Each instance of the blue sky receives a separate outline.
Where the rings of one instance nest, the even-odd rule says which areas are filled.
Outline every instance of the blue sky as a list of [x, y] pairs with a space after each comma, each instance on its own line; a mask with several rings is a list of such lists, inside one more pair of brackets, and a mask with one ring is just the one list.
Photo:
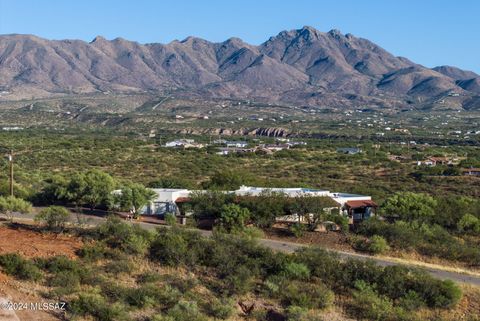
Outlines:
[[313, 0], [235, 0], [231, 1], [201, 0], [194, 1], [180, 0], [158, 1], [150, 0], [76, 0], [0, 0], [0, 34], [19, 33], [33, 34], [50, 39], [79, 39], [90, 41], [98, 34], [110, 39], [121, 37], [143, 43], [154, 42], [166, 43], [176, 39], [183, 39], [190, 35], [201, 37], [211, 41], [223, 41], [233, 35], [253, 44], [258, 44], [283, 30], [298, 29], [307, 24], [323, 31], [335, 29], [371, 40], [396, 55], [404, 56], [418, 63], [431, 67], [439, 65], [453, 65], [480, 73], [480, 1], [474, 0], [337, 0], [333, 1]]

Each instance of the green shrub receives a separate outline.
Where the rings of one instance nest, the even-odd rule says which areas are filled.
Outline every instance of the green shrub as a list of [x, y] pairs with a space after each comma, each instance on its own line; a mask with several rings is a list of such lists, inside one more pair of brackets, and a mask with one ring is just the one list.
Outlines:
[[212, 302], [209, 303], [208, 308], [208, 314], [216, 319], [225, 320], [231, 317], [235, 311], [234, 307], [235, 303], [233, 299], [229, 298], [223, 298], [219, 299], [216, 299]]
[[107, 279], [102, 282], [100, 286], [103, 297], [107, 298], [111, 302], [119, 302], [126, 301], [126, 299], [129, 293], [129, 289], [115, 283], [116, 282], [110, 282], [112, 281]]
[[172, 308], [168, 311], [167, 315], [172, 318], [176, 321], [206, 321], [207, 317], [202, 314], [199, 310], [196, 302], [180, 301]]
[[286, 305], [293, 305], [309, 309], [322, 309], [328, 307], [333, 303], [334, 297], [334, 293], [324, 285], [320, 283], [315, 284], [309, 283], [305, 283], [297, 281], [294, 281], [287, 284], [283, 290], [282, 294], [283, 300]]
[[81, 280], [80, 276], [77, 272], [73, 271], [63, 271], [55, 273], [49, 280], [49, 285], [55, 287], [62, 287], [67, 289], [72, 292], [79, 287]]
[[389, 246], [387, 242], [383, 237], [378, 235], [375, 235], [370, 238], [367, 249], [370, 253], [375, 254], [380, 254], [384, 253], [389, 250]]
[[95, 293], [81, 292], [77, 298], [73, 300], [69, 306], [69, 310], [73, 317], [80, 316], [93, 316], [96, 320], [101, 321], [120, 321], [127, 320], [128, 316], [126, 312], [124, 307], [120, 304], [116, 303], [112, 304], [108, 304], [105, 300], [100, 294]]
[[131, 260], [127, 258], [119, 260], [113, 261], [108, 262], [105, 266], [105, 271], [112, 274], [117, 274], [124, 273], [128, 274], [132, 273], [135, 269], [135, 263]]
[[85, 260], [90, 262], [94, 262], [104, 258], [106, 256], [107, 250], [107, 249], [104, 244], [100, 242], [95, 242], [97, 243], [84, 245], [78, 252], [78, 255], [84, 259]]
[[150, 257], [154, 260], [158, 261], [164, 264], [171, 266], [177, 266], [186, 263], [186, 259], [188, 250], [188, 244], [187, 242], [180, 233], [176, 233], [169, 231], [164, 231], [158, 235], [156, 239], [152, 243], [150, 249]]
[[357, 281], [355, 284], [356, 290], [353, 291], [353, 300], [352, 307], [354, 316], [370, 320], [389, 320], [394, 312], [393, 303], [387, 297], [381, 296], [364, 281]]
[[49, 230], [60, 232], [64, 229], [67, 223], [70, 216], [70, 212], [66, 208], [59, 206], [50, 206], [50, 207], [43, 209], [40, 213], [35, 216], [35, 221], [39, 222], [43, 222]]
[[51, 273], [57, 273], [65, 271], [77, 271], [81, 269], [79, 262], [68, 258], [69, 257], [62, 255], [58, 255], [60, 256], [55, 256], [46, 260], [43, 267]]
[[111, 215], [104, 224], [100, 225], [97, 229], [97, 234], [100, 239], [105, 241], [107, 245], [115, 249], [119, 249], [128, 254], [137, 254], [141, 255], [145, 254], [148, 250], [150, 243], [154, 237], [154, 236], [151, 232], [144, 229], [137, 225], [130, 225], [120, 220], [120, 218]]
[[310, 271], [308, 267], [304, 264], [301, 263], [289, 262], [284, 267], [282, 274], [285, 278], [293, 280], [306, 280], [310, 278]]
[[165, 213], [164, 219], [167, 225], [171, 226], [175, 226], [177, 224], [177, 220], [175, 214], [171, 213], [167, 213], [166, 215]]
[[289, 226], [289, 231], [297, 238], [298, 238], [302, 237], [307, 229], [305, 225], [301, 223], [294, 223]]
[[480, 234], [480, 219], [475, 216], [471, 214], [465, 214], [459, 221], [457, 225], [458, 230], [461, 232], [467, 232], [475, 234]]
[[142, 274], [138, 277], [137, 282], [143, 284], [150, 283], [154, 283], [159, 281], [163, 278], [162, 277], [160, 274], [152, 272], [147, 272], [143, 274]]
[[0, 255], [0, 265], [5, 273], [9, 275], [12, 275], [20, 279], [27, 280], [37, 281], [41, 279], [43, 275], [38, 267], [32, 262], [23, 258], [19, 254], [13, 253], [7, 253], [9, 254]]
[[243, 208], [236, 204], [227, 204], [222, 207], [218, 221], [219, 226], [224, 230], [229, 233], [236, 232], [240, 232], [245, 229], [245, 225], [250, 216], [250, 212], [247, 208]]
[[254, 282], [253, 276], [250, 269], [245, 266], [240, 265], [230, 272], [223, 281], [225, 285], [225, 289], [228, 294], [245, 294], [253, 288]]
[[128, 293], [126, 298], [126, 302], [131, 305], [140, 308], [147, 307], [151, 307], [155, 305], [158, 298], [162, 297], [162, 289], [152, 284], [148, 284], [137, 288], [128, 289]]

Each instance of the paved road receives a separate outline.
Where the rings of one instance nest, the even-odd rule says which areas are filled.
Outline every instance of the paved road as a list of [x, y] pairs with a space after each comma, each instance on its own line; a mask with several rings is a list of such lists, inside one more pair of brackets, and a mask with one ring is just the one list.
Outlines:
[[[433, 276], [440, 279], [448, 279], [459, 283], [463, 283], [471, 285], [480, 286], [480, 276], [466, 274], [434, 268], [423, 267], [421, 268]], [[381, 266], [402, 265], [413, 267], [419, 267], [413, 264], [402, 264], [388, 259], [355, 253], [333, 250], [329, 250], [338, 254], [342, 258], [346, 259], [351, 258], [365, 260], [371, 260]], [[308, 245], [282, 241], [267, 239], [260, 239], [259, 243], [274, 250], [291, 253], [300, 248], [308, 246]], [[73, 214], [71, 220], [72, 222], [76, 223], [80, 222], [88, 226], [96, 226], [104, 222], [105, 218], [101, 216], [84, 215], [80, 214]], [[164, 227], [166, 226], [136, 221], [131, 221], [130, 224], [136, 224], [147, 230], [153, 230], [159, 227]], [[16, 220], [23, 220], [32, 221], [34, 215], [16, 214], [14, 216]], [[212, 231], [198, 230], [202, 235], [208, 237], [212, 235]], [[0, 214], [0, 217], [6, 218]]]

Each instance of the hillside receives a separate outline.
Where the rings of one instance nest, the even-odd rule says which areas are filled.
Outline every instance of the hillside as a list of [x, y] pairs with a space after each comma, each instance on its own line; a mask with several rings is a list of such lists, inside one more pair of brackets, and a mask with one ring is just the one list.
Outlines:
[[480, 93], [479, 84], [480, 77], [475, 73], [448, 66], [443, 66], [430, 69], [414, 63], [405, 58], [395, 56], [368, 40], [334, 30], [324, 33], [310, 27], [304, 27], [297, 30], [283, 31], [256, 47], [234, 37], [218, 44], [194, 37], [165, 44], [156, 43], [143, 44], [118, 38], [111, 41], [99, 36], [89, 43], [78, 40], [47, 40], [31, 35], [0, 35], [0, 99], [9, 100], [89, 93], [136, 93], [171, 94], [209, 98], [215, 97], [253, 99], [258, 101], [296, 104], [321, 107], [358, 106], [370, 105], [384, 107], [431, 104], [453, 93], [457, 94], [454, 105], [477, 110], [477, 105], [472, 103]]

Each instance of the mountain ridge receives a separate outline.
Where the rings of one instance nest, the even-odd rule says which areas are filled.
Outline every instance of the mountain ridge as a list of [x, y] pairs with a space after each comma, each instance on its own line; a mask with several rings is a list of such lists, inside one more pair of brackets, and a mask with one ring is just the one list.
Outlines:
[[29, 97], [47, 97], [51, 95], [109, 92], [119, 93], [138, 92], [193, 94], [209, 97], [242, 98], [323, 107], [359, 106], [372, 104], [380, 107], [407, 106], [421, 102], [431, 107], [443, 98], [456, 96], [451, 106], [479, 108], [470, 102], [480, 94], [480, 76], [472, 72], [449, 66], [440, 66], [431, 69], [415, 63], [406, 58], [395, 56], [369, 40], [333, 29], [326, 33], [305, 25], [303, 28], [280, 32], [259, 45], [251, 45], [238, 38], [233, 37], [221, 42], [212, 42], [196, 37], [188, 37], [182, 40], [173, 40], [167, 44], [155, 43], [142, 44], [118, 37], [110, 41], [98, 35], [90, 42], [72, 39], [60, 40], [48, 40], [32, 35], [0, 35], [0, 91], [7, 92], [0, 99], [17, 99]]

